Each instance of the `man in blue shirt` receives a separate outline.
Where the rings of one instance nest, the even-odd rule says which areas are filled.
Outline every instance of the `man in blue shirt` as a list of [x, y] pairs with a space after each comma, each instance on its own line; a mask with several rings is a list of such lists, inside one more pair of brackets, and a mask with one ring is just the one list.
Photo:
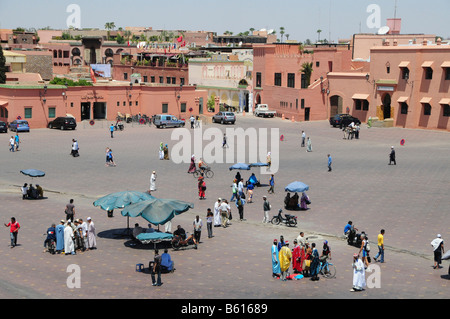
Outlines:
[[52, 239], [56, 244], [56, 235], [55, 224], [52, 224], [47, 230], [47, 236], [45, 241], [44, 242], [44, 247], [45, 249], [50, 242]]
[[174, 270], [173, 265], [174, 267], [174, 263], [171, 259], [171, 257], [169, 253], [168, 254], [168, 249], [165, 249], [163, 254], [161, 256], [161, 263], [162, 271], [165, 272], [171, 272]]
[[111, 138], [113, 138], [114, 126], [112, 123], [110, 126], [110, 130]]

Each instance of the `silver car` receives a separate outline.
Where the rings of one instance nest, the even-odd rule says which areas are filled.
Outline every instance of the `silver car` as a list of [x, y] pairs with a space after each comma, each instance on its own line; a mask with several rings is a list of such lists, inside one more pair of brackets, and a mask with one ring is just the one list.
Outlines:
[[227, 123], [231, 123], [234, 124], [236, 120], [236, 117], [234, 113], [232, 112], [219, 112], [213, 116], [212, 119], [213, 122], [219, 122], [223, 124]]

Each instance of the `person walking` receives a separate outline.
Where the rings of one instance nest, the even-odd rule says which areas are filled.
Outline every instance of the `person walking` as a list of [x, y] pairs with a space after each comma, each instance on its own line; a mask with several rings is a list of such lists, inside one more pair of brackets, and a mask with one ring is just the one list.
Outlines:
[[235, 179], [233, 180], [232, 191], [232, 196], [230, 200], [231, 203], [235, 198], [237, 198], [238, 189], [237, 180]]
[[443, 267], [439, 265], [442, 263], [442, 255], [444, 252], [444, 242], [441, 235], [439, 233], [436, 238], [431, 242], [432, 247], [433, 245], [434, 253], [434, 264], [433, 269], [438, 269]]
[[332, 164], [332, 159], [330, 154], [326, 155], [328, 156], [328, 172], [331, 172], [332, 170], [331, 166]]
[[15, 248], [13, 247], [17, 246], [17, 242], [18, 232], [20, 228], [21, 227], [19, 223], [17, 222], [15, 217], [11, 217], [10, 221], [7, 225], [5, 222], [4, 226], [6, 227], [10, 227], [10, 234], [11, 244], [10, 248]]
[[213, 236], [213, 225], [214, 215], [209, 207], [207, 210], [206, 218], [207, 224], [208, 238], [212, 238]]
[[396, 156], [394, 146], [391, 146], [391, 151], [389, 155], [389, 164], [387, 165], [392, 165], [391, 163], [393, 162], [395, 166], [396, 164]]
[[311, 280], [314, 281], [318, 281], [319, 279], [318, 275], [320, 266], [320, 260], [318, 251], [315, 243], [313, 243], [311, 244], [312, 250], [312, 256], [311, 254], [312, 260], [310, 266]]
[[197, 215], [193, 222], [194, 230], [194, 238], [196, 239], [197, 243], [200, 243], [201, 232], [202, 226], [202, 221], [199, 217], [199, 215]]
[[377, 238], [378, 240], [378, 253], [374, 258], [375, 262], [379, 261], [377, 260], [380, 256], [380, 263], [384, 263], [384, 238], [385, 230], [383, 229], [381, 229], [380, 233]]
[[192, 115], [191, 114], [190, 119], [191, 129], [194, 129], [195, 119], [196, 118]]
[[263, 202], [264, 200], [263, 206], [264, 216], [262, 222], [263, 223], [268, 223], [270, 222], [269, 215], [269, 211], [271, 210], [271, 206], [266, 196], [263, 196]]
[[15, 140], [15, 150], [18, 151], [19, 149], [20, 139], [18, 134], [16, 131]]
[[111, 138], [115, 137], [113, 136], [114, 130], [114, 126], [112, 122], [109, 128]]
[[151, 176], [150, 179], [150, 185], [148, 193], [151, 194], [151, 192], [156, 191], [156, 180], [157, 174], [156, 176], [156, 171], [153, 171]]
[[274, 178], [274, 174], [271, 174], [271, 177], [269, 182], [270, 186], [269, 191], [268, 189], [268, 193], [272, 193], [273, 195], [274, 191], [274, 183], [275, 185]]
[[364, 262], [360, 259], [358, 254], [356, 252], [353, 256], [353, 261], [352, 265], [353, 271], [353, 283], [351, 291], [352, 292], [365, 290], [363, 289], [366, 287], [365, 274], [365, 269]]
[[71, 155], [74, 157], [78, 157], [79, 155], [79, 148], [78, 143], [76, 139], [72, 139], [72, 146]]
[[271, 248], [272, 262], [272, 276], [273, 278], [282, 276], [281, 275], [281, 273], [279, 259], [278, 243], [277, 239], [274, 239], [273, 244]]
[[246, 202], [245, 202], [244, 198], [238, 195], [236, 202], [237, 203], [235, 203], [239, 213], [240, 219], [240, 221], [244, 221], [244, 206]]
[[302, 137], [301, 147], [305, 147], [305, 145], [306, 135], [304, 131], [302, 129], [302, 133], [301, 137]]
[[[162, 285], [161, 278], [161, 263], [162, 259], [160, 254], [159, 256], [159, 252], [158, 249], [155, 249], [154, 254], [154, 259], [153, 266], [151, 269], [152, 286], [160, 286]], [[157, 275], [157, 279], [156, 281], [155, 275]]]
[[218, 199], [214, 206], [214, 227], [220, 227], [222, 222], [221, 219], [221, 214], [220, 210], [221, 204], [222, 199], [220, 198], [218, 198]]
[[206, 184], [203, 176], [200, 176], [198, 179], [198, 188], [199, 198], [200, 200], [205, 199], [206, 191]]
[[226, 200], [223, 200], [219, 208], [221, 216], [222, 223], [222, 227], [225, 228], [228, 226], [228, 206]]
[[227, 142], [227, 138], [225, 132], [223, 136], [223, 141], [222, 148], [229, 148], [229, 146]]
[[312, 152], [312, 145], [310, 137], [308, 137], [307, 140], [306, 145], [307, 143], [307, 147], [306, 152]]
[[164, 159], [164, 147], [163, 142], [160, 142], [159, 151], [159, 159], [162, 160]]
[[10, 148], [9, 150], [10, 152], [14, 152], [15, 150], [15, 140], [13, 136], [11, 136], [9, 143]]

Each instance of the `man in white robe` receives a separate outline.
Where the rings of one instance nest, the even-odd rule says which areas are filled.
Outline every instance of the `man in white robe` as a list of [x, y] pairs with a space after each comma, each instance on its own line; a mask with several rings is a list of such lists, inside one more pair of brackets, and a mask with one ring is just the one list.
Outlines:
[[151, 192], [156, 191], [156, 171], [153, 171], [150, 179], [150, 185], [149, 192], [151, 195]]
[[70, 254], [75, 255], [74, 245], [73, 236], [73, 229], [71, 226], [71, 222], [69, 221], [65, 227], [64, 230], [64, 249], [65, 255], [69, 255]]
[[220, 197], [216, 203], [215, 202], [214, 209], [214, 227], [220, 227], [222, 224], [221, 213], [220, 209], [221, 203], [221, 199]]
[[87, 219], [88, 225], [87, 232], [89, 249], [96, 249], [96, 235], [94, 222], [92, 221], [91, 217], [88, 217]]
[[352, 263], [353, 271], [353, 288], [349, 291], [362, 291], [366, 287], [365, 274], [365, 266], [364, 262], [360, 259], [358, 254], [355, 253], [353, 256], [353, 265]]

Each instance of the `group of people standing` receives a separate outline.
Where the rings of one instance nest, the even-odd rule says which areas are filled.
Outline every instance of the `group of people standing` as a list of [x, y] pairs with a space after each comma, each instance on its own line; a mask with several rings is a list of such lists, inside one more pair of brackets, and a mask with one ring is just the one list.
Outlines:
[[169, 155], [168, 144], [164, 144], [163, 142], [160, 142], [159, 149], [159, 159], [162, 160], [169, 160]]
[[11, 137], [9, 141], [9, 150], [10, 152], [14, 152], [19, 150], [20, 139], [18, 134], [16, 132], [16, 135]]
[[[292, 249], [289, 246], [289, 242], [284, 240], [284, 236], [280, 236], [280, 240], [274, 239], [271, 250], [272, 260], [272, 276], [275, 278], [280, 278], [280, 280], [285, 281], [288, 279], [293, 279], [300, 275], [300, 278], [309, 277], [313, 281], [317, 281], [321, 263], [325, 262], [329, 258], [331, 258], [331, 250], [328, 241], [324, 241], [322, 251], [320, 255], [315, 243], [308, 243], [302, 231], [299, 235], [293, 242], [294, 245]], [[288, 273], [292, 265], [292, 274]]]

